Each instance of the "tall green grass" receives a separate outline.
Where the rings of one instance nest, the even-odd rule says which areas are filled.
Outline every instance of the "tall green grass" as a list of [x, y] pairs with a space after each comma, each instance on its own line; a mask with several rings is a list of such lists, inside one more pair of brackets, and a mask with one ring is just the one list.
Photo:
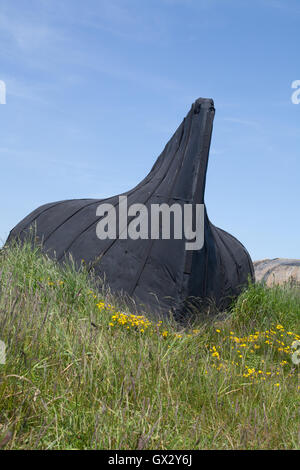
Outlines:
[[299, 368], [291, 359], [291, 345], [300, 333], [300, 295], [297, 286], [267, 288], [260, 285], [249, 285], [228, 311], [225, 319], [206, 322], [200, 319], [188, 327], [179, 326], [169, 320], [162, 323], [152, 321], [145, 327], [145, 319], [133, 320], [119, 311], [126, 312], [126, 305], [117, 306], [108, 291], [97, 291], [93, 280], [84, 267], [76, 272], [71, 263], [62, 267], [41, 254], [38, 247], [27, 245], [6, 247], [0, 251], [0, 339], [6, 343], [6, 364], [0, 364], [0, 446], [10, 449], [299, 449]]

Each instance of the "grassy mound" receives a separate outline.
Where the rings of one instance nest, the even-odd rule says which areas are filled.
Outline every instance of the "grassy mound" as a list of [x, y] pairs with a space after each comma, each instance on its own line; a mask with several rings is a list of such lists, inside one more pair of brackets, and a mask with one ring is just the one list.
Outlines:
[[108, 292], [97, 291], [84, 266], [77, 273], [71, 265], [61, 267], [40, 253], [39, 249], [27, 246], [4, 248], [0, 253], [0, 338], [6, 345], [6, 362], [0, 365], [0, 446], [10, 449], [264, 449], [298, 449], [299, 367], [292, 358], [294, 341], [300, 339], [300, 292], [296, 286], [268, 288], [250, 284], [233, 305], [225, 320], [206, 321], [200, 320], [191, 326], [183, 328], [169, 321], [152, 321], [142, 314], [134, 315], [127, 311], [125, 304], [118, 308]]

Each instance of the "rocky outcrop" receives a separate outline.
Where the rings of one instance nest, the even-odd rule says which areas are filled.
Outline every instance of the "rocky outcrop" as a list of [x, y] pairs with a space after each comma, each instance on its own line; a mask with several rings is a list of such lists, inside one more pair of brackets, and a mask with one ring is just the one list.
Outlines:
[[274, 259], [266, 259], [253, 262], [254, 267], [256, 282], [263, 282], [270, 286], [277, 284], [281, 285], [287, 282], [300, 283], [300, 259], [294, 259], [276, 258]]

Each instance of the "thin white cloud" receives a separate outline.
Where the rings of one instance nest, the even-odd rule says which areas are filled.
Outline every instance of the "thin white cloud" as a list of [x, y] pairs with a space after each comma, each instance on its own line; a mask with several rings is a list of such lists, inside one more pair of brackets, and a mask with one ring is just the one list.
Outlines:
[[[161, 40], [164, 34], [162, 26], [158, 19], [155, 23], [142, 21], [134, 9], [125, 8], [121, 2], [109, 1], [92, 2], [93, 7], [83, 8], [82, 4], [74, 3], [74, 7], [70, 8], [70, 2], [58, 2], [54, 1], [50, 4], [44, 2], [38, 3], [36, 8], [32, 8], [30, 15], [20, 15], [12, 3], [5, 3], [6, 8], [0, 12], [0, 27], [2, 31], [2, 41], [0, 41], [0, 56], [8, 61], [13, 61], [25, 65], [28, 70], [39, 70], [44, 73], [43, 82], [40, 81], [40, 91], [44, 91], [46, 97], [47, 87], [51, 85], [51, 78], [55, 74], [54, 82], [58, 84], [67, 79], [65, 72], [76, 68], [77, 78], [88, 70], [92, 70], [103, 75], [130, 82], [151, 90], [161, 91], [172, 90], [179, 93], [183, 91], [176, 80], [150, 70], [145, 70], [138, 64], [132, 64], [121, 55], [118, 49], [111, 48], [110, 44], [99, 41], [95, 43], [87, 43], [81, 38], [69, 33], [70, 28], [74, 29], [74, 25], [80, 30], [86, 28], [90, 31], [103, 28], [113, 34], [132, 39], [138, 42], [145, 40]], [[36, 99], [37, 86], [38, 78], [33, 85], [34, 89], [11, 78], [8, 90], [8, 94], [28, 99]], [[44, 75], [49, 72], [48, 84]], [[43, 100], [42, 95], [38, 99]]]
[[23, 18], [21, 19], [15, 16], [6, 14], [2, 12], [0, 15], [0, 26], [2, 33], [2, 42], [11, 42], [20, 49], [24, 51], [30, 51], [43, 48], [43, 47], [63, 38], [57, 30], [37, 21], [29, 21]]

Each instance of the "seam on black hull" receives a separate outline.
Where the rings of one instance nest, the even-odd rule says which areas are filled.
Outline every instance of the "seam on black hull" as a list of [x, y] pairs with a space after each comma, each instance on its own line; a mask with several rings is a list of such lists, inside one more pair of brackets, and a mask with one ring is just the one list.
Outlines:
[[61, 201], [54, 203], [49, 207], [46, 208], [35, 216], [35, 217], [32, 218], [30, 222], [26, 224], [24, 228], [18, 233], [22, 234], [23, 233], [30, 228], [35, 221], [39, 218], [39, 216], [43, 214], [52, 208], [57, 206], [65, 202], [66, 201]]
[[[177, 146], [177, 148], [173, 155], [173, 156], [170, 160], [170, 162], [162, 178], [155, 187], [151, 193], [144, 202], [145, 205], [148, 201], [149, 201], [156, 191], [158, 187], [162, 184], [166, 177], [177, 153], [180, 148], [182, 141], [183, 133], [180, 140], [180, 141]], [[105, 250], [98, 255], [97, 254], [94, 261], [92, 264], [90, 269], [96, 265], [100, 260], [114, 244], [119, 239], [120, 233], [117, 238], [113, 240], [112, 241]]]
[[[146, 184], [148, 184], [155, 176], [157, 172], [160, 168], [163, 162], [162, 158], [161, 164], [156, 168], [152, 167], [152, 170], [148, 174], [145, 179], [141, 182], [135, 187], [127, 192], [121, 194], [118, 196], [125, 195], [130, 196]], [[87, 231], [99, 222], [98, 219], [90, 224], [82, 231], [78, 235], [68, 246], [64, 251], [64, 252], [58, 259], [59, 262], [65, 255], [65, 254], [69, 252], [73, 244]], [[182, 130], [176, 150], [173, 154], [176, 155], [181, 144], [184, 132], [184, 126], [182, 126]], [[97, 258], [102, 257], [112, 245], [113, 243], [104, 251], [104, 254], [96, 255], [91, 267], [97, 263]], [[173, 160], [172, 159], [167, 169], [163, 179], [164, 179]], [[118, 200], [112, 207], [116, 207], [120, 204]], [[107, 200], [112, 199], [117, 196], [105, 199]], [[163, 180], [161, 180], [157, 187], [160, 185]], [[147, 200], [151, 197], [153, 193], [152, 193]], [[114, 242], [119, 238], [118, 236]], [[155, 188], [153, 192], [155, 192]]]
[[[129, 291], [129, 295], [132, 296], [137, 286], [143, 271], [149, 259], [152, 248], [155, 240], [150, 240], [150, 244], [143, 261], [132, 284], [132, 286]], [[182, 155], [180, 168], [178, 168], [171, 186], [168, 197], [167, 196], [168, 202], [171, 198], [170, 196], [176, 183], [178, 176], [184, 160], [189, 142], [190, 134], [191, 136], [192, 122], [192, 118], [191, 118], [188, 131], [188, 134], [184, 150]], [[192, 109], [193, 111], [193, 106]]]
[[46, 243], [53, 234], [61, 227], [73, 217], [77, 214], [82, 210], [93, 205], [94, 204], [100, 204], [98, 203], [102, 200], [95, 200], [91, 203], [87, 204], [79, 209], [78, 209], [57, 226], [46, 238], [45, 236], [44, 243]]
[[216, 229], [216, 233], [218, 238], [223, 245], [224, 247], [227, 251], [234, 263], [237, 275], [238, 280], [240, 281], [240, 267], [238, 263], [237, 263], [233, 254], [231, 250], [225, 242], [223, 238], [221, 237], [220, 236], [217, 230]]
[[252, 279], [254, 279], [254, 269], [251, 260], [251, 258], [248, 252], [242, 243], [235, 237], [231, 234], [220, 228], [214, 226], [215, 228], [216, 229], [222, 232], [226, 235], [231, 238], [237, 243], [239, 244], [241, 248], [245, 253], [246, 256], [249, 269]]

